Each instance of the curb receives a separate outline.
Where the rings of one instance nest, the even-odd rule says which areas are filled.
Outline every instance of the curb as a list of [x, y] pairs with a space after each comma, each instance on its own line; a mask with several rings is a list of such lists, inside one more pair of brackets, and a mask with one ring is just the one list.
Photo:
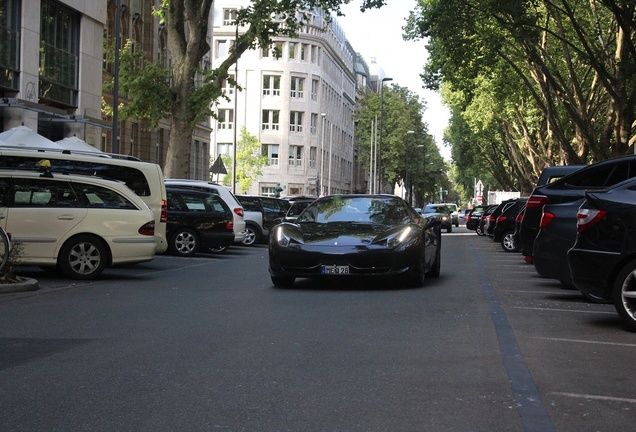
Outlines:
[[35, 291], [39, 289], [39, 282], [35, 279], [24, 277], [18, 277], [20, 281], [13, 283], [0, 283], [0, 294], [5, 293], [10, 293], [31, 291]]

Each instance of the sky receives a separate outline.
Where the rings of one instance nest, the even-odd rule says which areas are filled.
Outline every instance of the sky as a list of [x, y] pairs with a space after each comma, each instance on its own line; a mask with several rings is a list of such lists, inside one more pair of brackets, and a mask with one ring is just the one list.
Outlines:
[[423, 89], [420, 76], [427, 57], [424, 41], [404, 41], [402, 37], [402, 28], [405, 24], [409, 13], [417, 5], [416, 0], [388, 0], [386, 5], [379, 9], [372, 9], [360, 13], [360, 6], [363, 0], [352, 0], [349, 4], [341, 6], [342, 11], [346, 16], [336, 18], [344, 30], [347, 38], [357, 52], [359, 52], [370, 66], [372, 57], [376, 57], [376, 62], [384, 71], [387, 77], [393, 78], [392, 82], [408, 89], [420, 96], [420, 100], [425, 101], [427, 107], [423, 119], [428, 126], [429, 133], [434, 136], [437, 145], [443, 157], [450, 160], [450, 149], [442, 145], [443, 132], [449, 121], [449, 110], [441, 103], [441, 99], [438, 93]]

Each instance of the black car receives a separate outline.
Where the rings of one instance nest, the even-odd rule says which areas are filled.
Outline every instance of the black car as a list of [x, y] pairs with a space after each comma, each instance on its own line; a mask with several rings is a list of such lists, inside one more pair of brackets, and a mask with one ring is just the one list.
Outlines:
[[489, 205], [483, 212], [480, 217], [480, 219], [476, 227], [476, 233], [481, 236], [485, 236], [489, 221], [490, 221], [490, 216], [494, 210], [499, 206], [497, 205]]
[[198, 252], [208, 251], [213, 252], [225, 251], [234, 241], [233, 222], [233, 215], [228, 205], [223, 201], [221, 197], [213, 193], [167, 186], [167, 227], [168, 249], [170, 253], [180, 256], [191, 256]]
[[636, 178], [621, 183], [605, 191], [587, 192], [577, 215], [577, 235], [575, 244], [568, 253], [568, 261], [573, 284], [583, 293], [597, 299], [613, 301], [618, 313], [629, 330], [636, 331]]
[[419, 214], [402, 198], [391, 195], [355, 195], [331, 195], [317, 199], [307, 207], [295, 223], [281, 223], [274, 228], [269, 242], [269, 270], [272, 282], [276, 287], [288, 287], [293, 285], [296, 278], [396, 277], [414, 286], [422, 286], [425, 277], [436, 277], [440, 275], [441, 255], [441, 244], [440, 221], [436, 218], [428, 218]]
[[476, 230], [479, 223], [482, 215], [485, 210], [489, 205], [477, 205], [471, 210], [467, 213], [466, 218], [466, 228], [472, 230]]
[[538, 274], [544, 277], [558, 280], [566, 288], [573, 288], [567, 258], [567, 252], [575, 243], [577, 231], [577, 215], [579, 208], [583, 202], [583, 198], [575, 201], [558, 204], [549, 204], [544, 206], [538, 234], [534, 241], [532, 262]]
[[285, 216], [278, 221], [278, 223], [283, 222], [295, 222], [304, 209], [308, 207], [316, 198], [299, 198], [294, 200], [287, 212]]
[[596, 190], [602, 190], [629, 178], [636, 176], [636, 155], [630, 155], [613, 158], [580, 168], [550, 183], [535, 188], [528, 200], [519, 233], [519, 240], [522, 254], [528, 257], [527, 262], [532, 260], [534, 241], [539, 231], [540, 222], [544, 204], [555, 204], [575, 201], [584, 197], [585, 191]]
[[246, 224], [246, 237], [243, 241], [244, 245], [250, 246], [258, 242], [266, 242], [270, 231], [286, 214], [291, 205], [289, 200], [279, 198], [262, 196], [238, 195], [236, 197], [244, 209], [244, 217]]
[[516, 219], [520, 211], [524, 208], [527, 198], [522, 197], [509, 201], [503, 206], [501, 214], [497, 217], [493, 232], [493, 240], [500, 243], [503, 250], [507, 252], [516, 252], [518, 249], [515, 243], [514, 235], [515, 229]]
[[503, 201], [496, 206], [488, 216], [488, 220], [484, 226], [484, 233], [490, 237], [494, 237], [494, 231], [498, 217], [502, 214], [505, 209], [507, 209], [510, 204], [514, 203], [515, 199], [509, 199]]
[[429, 204], [424, 207], [421, 213], [423, 216], [431, 218], [436, 218], [440, 220], [442, 229], [446, 229], [448, 233], [452, 232], [452, 215], [451, 217], [452, 210], [445, 204]]

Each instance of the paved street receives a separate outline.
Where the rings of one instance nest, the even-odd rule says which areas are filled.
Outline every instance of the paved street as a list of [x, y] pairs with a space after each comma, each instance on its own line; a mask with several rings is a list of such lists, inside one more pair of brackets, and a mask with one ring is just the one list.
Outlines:
[[519, 254], [505, 253], [498, 244], [459, 227], [443, 234], [442, 276], [415, 290], [384, 281], [322, 284], [300, 279], [292, 289], [273, 289], [267, 273], [267, 247], [233, 248], [224, 255], [203, 255], [188, 259], [160, 255], [152, 262], [128, 268], [106, 270], [100, 282], [78, 283], [33, 269], [26, 274], [40, 280], [39, 292], [0, 295], [0, 431], [14, 431], [338, 431], [383, 432], [414, 431], [604, 431], [633, 430], [636, 411], [635, 371], [636, 335], [625, 331], [612, 305], [588, 304], [578, 292], [561, 289], [558, 283], [539, 278]]

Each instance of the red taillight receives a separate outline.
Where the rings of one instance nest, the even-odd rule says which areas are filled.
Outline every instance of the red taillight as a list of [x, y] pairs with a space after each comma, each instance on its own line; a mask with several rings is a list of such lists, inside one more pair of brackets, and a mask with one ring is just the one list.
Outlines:
[[607, 212], [603, 210], [593, 209], [579, 209], [577, 216], [577, 231], [582, 232], [592, 227], [604, 218]]
[[526, 209], [531, 208], [536, 208], [544, 205], [548, 203], [549, 201], [548, 197], [547, 196], [539, 195], [533, 195], [528, 198], [526, 205]]
[[244, 217], [244, 211], [242, 207], [237, 207], [239, 208], [234, 208], [234, 210], [233, 210], [235, 214], [241, 217]]
[[147, 223], [140, 227], [138, 231], [140, 235], [154, 236], [155, 232], [155, 222], [151, 221]]
[[523, 218], [523, 213], [520, 213], [516, 216], [515, 221], [517, 223], [521, 223], [521, 222]]
[[161, 205], [160, 222], [167, 222], [167, 200], [163, 199], [162, 198]]
[[499, 223], [503, 222], [508, 219], [507, 218], [507, 217], [502, 215], [498, 217], [496, 222]]
[[226, 229], [229, 231], [233, 231], [233, 222], [230, 222], [226, 223]]
[[489, 221], [491, 222], [495, 222], [495, 216], [491, 214], [489, 217]]
[[544, 211], [540, 222], [540, 228], [542, 229], [550, 225], [555, 218], [555, 215], [552, 213]]

